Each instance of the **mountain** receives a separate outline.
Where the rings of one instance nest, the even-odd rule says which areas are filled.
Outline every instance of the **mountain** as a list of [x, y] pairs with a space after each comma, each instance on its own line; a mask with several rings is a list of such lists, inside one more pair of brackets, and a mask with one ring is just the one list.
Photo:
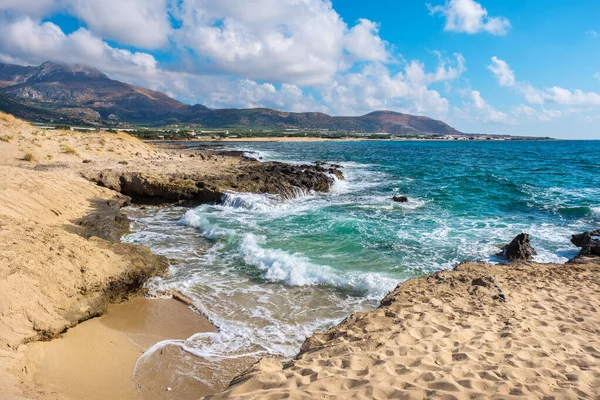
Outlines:
[[95, 125], [143, 124], [156, 126], [174, 124], [185, 124], [203, 127], [220, 128], [276, 128], [327, 129], [331, 131], [348, 131], [374, 133], [385, 132], [399, 135], [416, 134], [462, 134], [442, 121], [422, 116], [417, 116], [389, 111], [377, 111], [360, 117], [336, 117], [314, 112], [302, 113], [284, 112], [265, 108], [249, 109], [224, 109], [212, 110], [202, 105], [188, 105], [161, 93], [114, 80], [96, 69], [81, 65], [64, 65], [46, 61], [38, 67], [0, 64], [0, 110], [14, 114], [19, 117], [34, 121]]

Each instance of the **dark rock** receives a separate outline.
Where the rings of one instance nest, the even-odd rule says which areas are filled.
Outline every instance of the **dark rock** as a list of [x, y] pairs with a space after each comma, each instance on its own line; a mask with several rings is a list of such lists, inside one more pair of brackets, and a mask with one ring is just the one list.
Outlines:
[[395, 202], [404, 203], [409, 201], [407, 196], [395, 196], [391, 199]]
[[579, 247], [583, 247], [588, 243], [593, 240], [593, 237], [596, 236], [600, 237], [600, 229], [592, 232], [585, 232], [580, 234], [576, 234], [572, 235], [571, 241], [575, 246]]
[[143, 204], [179, 203], [193, 204], [198, 203], [219, 203], [226, 192], [232, 190], [243, 192], [276, 194], [287, 200], [312, 191], [321, 192], [327, 192], [334, 183], [334, 176], [340, 179], [344, 179], [342, 172], [332, 167], [323, 167], [312, 165], [291, 165], [274, 162], [260, 163], [254, 160], [248, 164], [242, 164], [238, 171], [221, 175], [209, 176], [191, 173], [187, 174], [180, 173], [172, 174], [153, 174], [138, 172], [128, 172], [117, 170], [107, 170], [83, 173], [85, 177], [101, 186], [109, 188], [131, 197], [133, 202]]
[[572, 235], [571, 242], [576, 246], [581, 248], [581, 250], [575, 258], [576, 259], [584, 257], [596, 257], [600, 256], [600, 229], [590, 232], [586, 232], [579, 234]]
[[530, 243], [530, 239], [529, 235], [525, 233], [522, 233], [515, 237], [511, 243], [503, 247], [503, 251], [497, 255], [500, 256], [510, 261], [513, 260], [524, 260], [528, 261], [532, 260], [532, 257], [537, 254], [537, 253]]

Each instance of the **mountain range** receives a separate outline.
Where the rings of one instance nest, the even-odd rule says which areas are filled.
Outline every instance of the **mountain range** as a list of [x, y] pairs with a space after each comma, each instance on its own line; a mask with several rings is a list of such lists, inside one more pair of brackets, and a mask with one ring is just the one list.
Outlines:
[[95, 68], [81, 65], [65, 65], [52, 62], [46, 62], [38, 66], [24, 66], [0, 63], [0, 110], [30, 121], [50, 123], [114, 126], [133, 125], [162, 126], [177, 124], [211, 128], [226, 128], [327, 129], [333, 131], [376, 133], [386, 132], [397, 135], [427, 134], [432, 135], [458, 135], [462, 133], [443, 122], [426, 117], [387, 111], [377, 111], [358, 117], [331, 116], [317, 112], [295, 113], [264, 108], [244, 109], [210, 109], [202, 105], [189, 105], [158, 92], [114, 80]]

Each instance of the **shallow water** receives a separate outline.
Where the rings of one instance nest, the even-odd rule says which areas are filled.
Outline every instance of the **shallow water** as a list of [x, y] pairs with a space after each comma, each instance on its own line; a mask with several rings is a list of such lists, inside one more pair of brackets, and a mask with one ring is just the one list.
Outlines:
[[[565, 262], [578, 252], [569, 242], [570, 234], [600, 227], [600, 177], [596, 160], [600, 150], [600, 142], [408, 142], [249, 143], [226, 144], [226, 148], [246, 150], [250, 156], [296, 163], [323, 160], [342, 164], [347, 180], [336, 182], [331, 193], [307, 195], [291, 201], [281, 201], [275, 196], [229, 193], [221, 205], [204, 205], [192, 210], [181, 208], [131, 208], [129, 212], [134, 221], [134, 232], [125, 240], [149, 246], [156, 252], [177, 260], [168, 279], [155, 279], [149, 284], [154, 290], [175, 288], [193, 297], [221, 332], [215, 334], [200, 334], [178, 344], [188, 351], [212, 361], [212, 365], [239, 357], [258, 357], [268, 354], [289, 358], [295, 355], [304, 339], [314, 331], [326, 329], [355, 311], [372, 309], [398, 282], [440, 269], [449, 268], [464, 260], [498, 261], [493, 254], [520, 232], [530, 232], [539, 262]], [[401, 194], [409, 196], [409, 203], [394, 204], [390, 197]], [[209, 384], [215, 384], [221, 379], [217, 375], [197, 377]]]

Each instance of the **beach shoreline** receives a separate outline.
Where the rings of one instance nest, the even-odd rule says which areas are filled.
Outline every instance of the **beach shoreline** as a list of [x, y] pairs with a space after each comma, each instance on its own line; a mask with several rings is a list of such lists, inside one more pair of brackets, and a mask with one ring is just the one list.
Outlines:
[[156, 360], [153, 365], [143, 366], [152, 373], [134, 373], [137, 361], [142, 354], [155, 344], [165, 340], [184, 340], [197, 333], [216, 331], [209, 321], [190, 310], [187, 305], [172, 299], [149, 299], [138, 297], [124, 303], [111, 305], [102, 316], [88, 320], [67, 331], [62, 337], [48, 342], [36, 342], [28, 345], [26, 356], [35, 367], [33, 379], [37, 391], [44, 391], [43, 399], [63, 395], [73, 399], [101, 400], [110, 398], [127, 400], [150, 399], [162, 399], [164, 391], [179, 399], [196, 399], [211, 392], [206, 386], [190, 378], [181, 378], [172, 370], [166, 369]]
[[[77, 386], [83, 381], [59, 382], [62, 377], [77, 377], [73, 370], [60, 375], [40, 373], [36, 382], [36, 371], [56, 371], [85, 361], [84, 353], [102, 354], [101, 349], [106, 342], [123, 344], [123, 351], [128, 354], [126, 365], [140, 352], [119, 328], [110, 328], [103, 324], [120, 302], [125, 309], [141, 301], [138, 295], [144, 293], [143, 285], [151, 277], [167, 273], [169, 262], [165, 257], [154, 255], [147, 247], [121, 242], [119, 238], [129, 230], [129, 220], [120, 210], [132, 199], [142, 203], [175, 204], [219, 201], [225, 191], [240, 188], [247, 191], [272, 191], [283, 196], [294, 196], [298, 188], [308, 190], [327, 190], [334, 179], [327, 174], [337, 172], [332, 167], [314, 166], [298, 167], [264, 163], [244, 157], [242, 153], [160, 149], [125, 134], [104, 132], [43, 131], [9, 115], [0, 113], [0, 131], [3, 139], [0, 143], [0, 239], [0, 373], [1, 399], [40, 398], [41, 393], [49, 399], [62, 397], [60, 388], [79, 396]], [[34, 348], [38, 353], [55, 348], [68, 355], [66, 361], [48, 367], [48, 358], [30, 356], [29, 349]], [[185, 339], [195, 333], [212, 331], [201, 316], [193, 316], [204, 321], [202, 326], [181, 336], [171, 335], [172, 329], [154, 339]], [[196, 383], [186, 384], [192, 397], [207, 390]], [[149, 374], [147, 392], [156, 391], [152, 384], [160, 381], [157, 374]], [[97, 329], [99, 336], [94, 343], [81, 344], [81, 337], [90, 337]], [[184, 317], [173, 323], [175, 328], [184, 326]], [[102, 370], [111, 374], [110, 363]], [[131, 391], [123, 384], [123, 390]]]

